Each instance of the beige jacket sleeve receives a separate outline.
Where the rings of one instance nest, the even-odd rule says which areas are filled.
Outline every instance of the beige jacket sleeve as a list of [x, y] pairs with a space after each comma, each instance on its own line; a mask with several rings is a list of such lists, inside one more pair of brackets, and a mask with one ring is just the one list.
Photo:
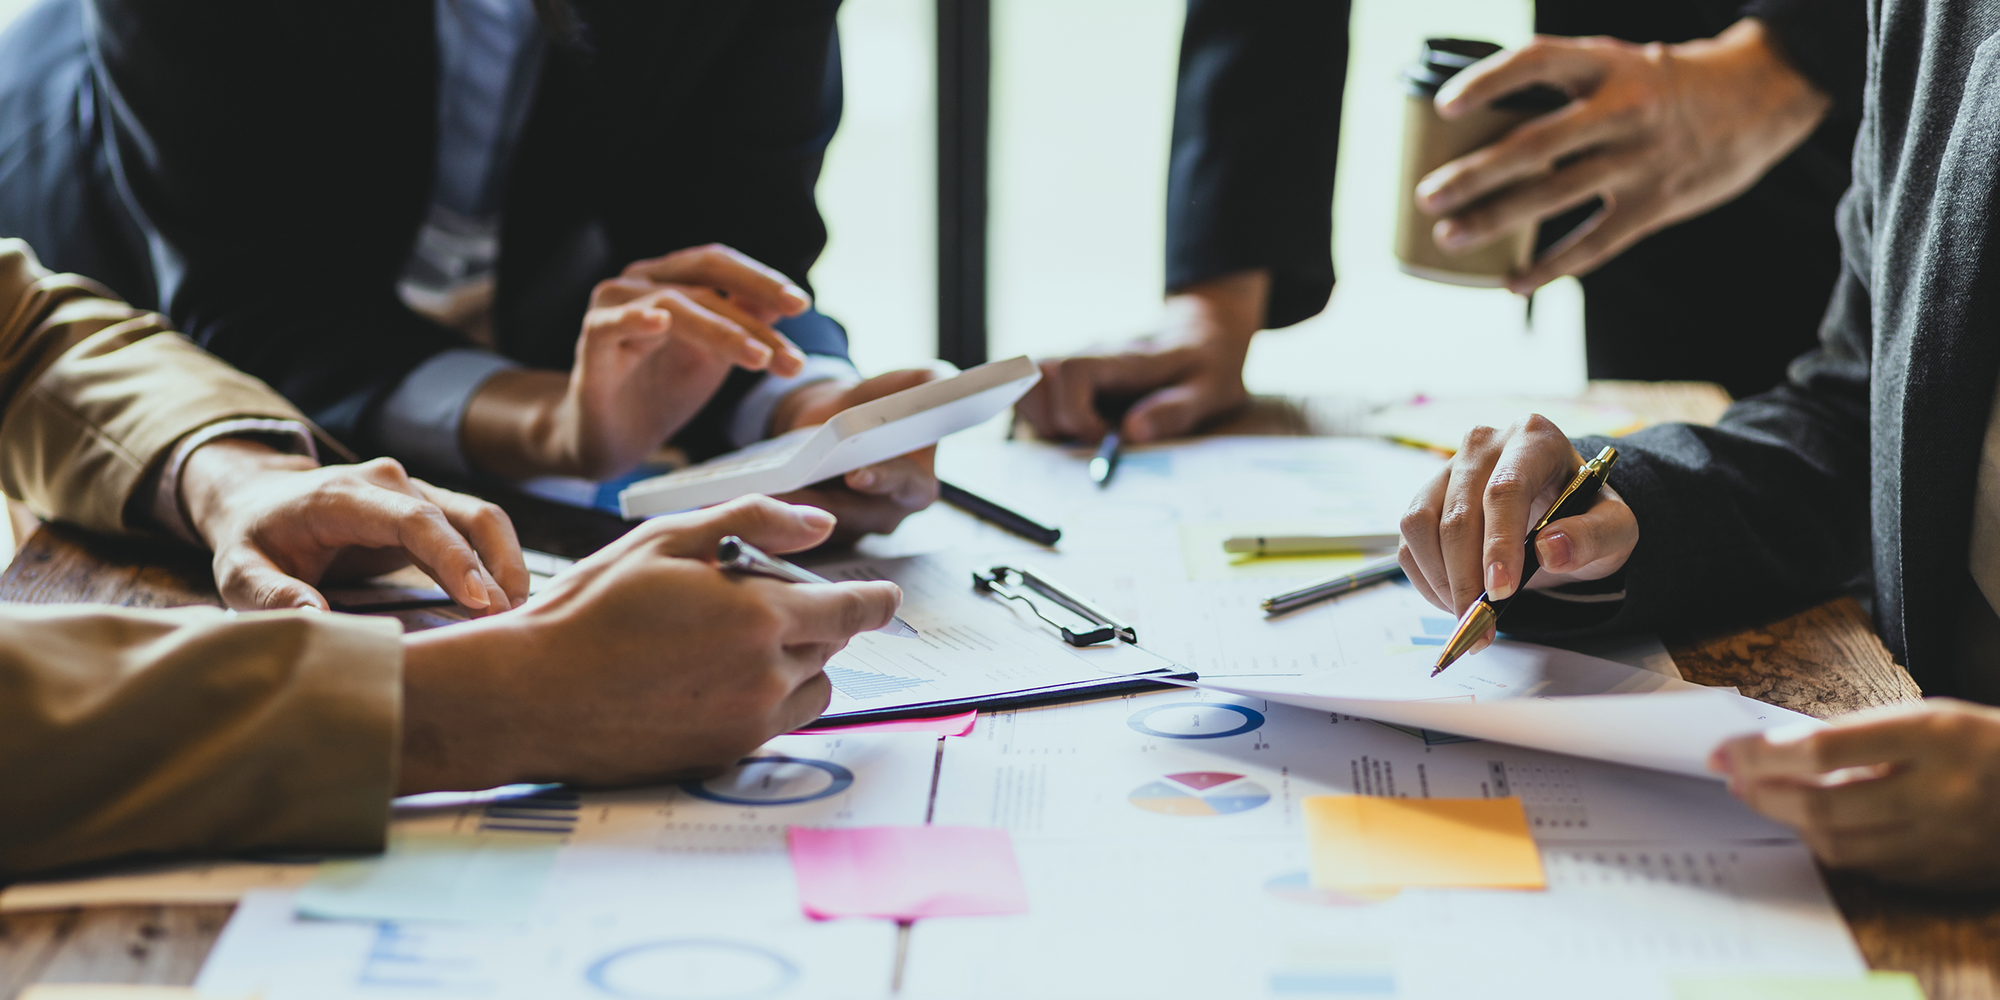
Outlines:
[[176, 853], [218, 855], [250, 849], [373, 850], [382, 846], [395, 778], [402, 654], [398, 621], [291, 611], [232, 615], [215, 608], [144, 610], [59, 606], [0, 605], [0, 816], [0, 878], [113, 857]]
[[257, 379], [233, 369], [168, 328], [163, 317], [128, 306], [85, 277], [48, 273], [21, 240], [0, 241], [0, 487], [43, 517], [68, 521], [100, 532], [115, 533], [143, 527], [126, 523], [131, 497], [182, 437], [219, 421], [246, 417], [306, 421], [283, 397]]
[[[402, 655], [398, 621], [289, 611], [232, 616], [211, 607], [165, 611], [0, 605], [0, 877], [134, 854], [218, 854], [251, 849], [377, 849], [383, 841], [398, 752]], [[105, 532], [123, 532], [134, 492], [182, 437], [220, 421], [247, 417], [304, 420], [281, 396], [166, 329], [161, 317], [125, 306], [85, 278], [47, 273], [20, 240], [0, 240], [0, 485], [40, 513]]]

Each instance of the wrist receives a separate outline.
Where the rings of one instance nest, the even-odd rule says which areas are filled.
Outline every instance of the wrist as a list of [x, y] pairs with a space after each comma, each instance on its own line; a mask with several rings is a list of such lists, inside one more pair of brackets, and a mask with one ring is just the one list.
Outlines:
[[247, 495], [254, 480], [271, 474], [288, 474], [318, 468], [318, 462], [309, 456], [285, 453], [257, 441], [239, 438], [220, 438], [201, 445], [188, 455], [180, 474], [178, 500], [197, 536], [211, 549], [217, 548], [218, 540], [228, 536], [227, 526], [233, 515], [232, 500]]
[[1832, 107], [1831, 98], [1797, 68], [1767, 25], [1760, 18], [1744, 17], [1714, 37], [1670, 45], [1668, 49], [1676, 60], [1710, 71], [1722, 85], [1738, 96], [1754, 95], [1762, 107], [1766, 121], [1809, 133]]
[[514, 615], [428, 630], [405, 635], [400, 753], [397, 795], [443, 790], [475, 790], [530, 779], [541, 772], [525, 754], [529, 745], [506, 706], [521, 703], [515, 690], [519, 663], [532, 662], [534, 637], [515, 623], [522, 616]]
[[515, 369], [493, 373], [469, 399], [461, 424], [460, 445], [469, 464], [485, 472], [515, 480], [547, 475], [579, 475], [585, 472], [573, 420], [564, 421], [572, 407], [570, 377], [567, 373], [529, 369]]
[[1170, 319], [1169, 328], [1182, 330], [1218, 352], [1232, 356], [1240, 362], [1255, 334], [1263, 327], [1268, 303], [1270, 278], [1268, 270], [1256, 269], [1208, 279], [1178, 289], [1169, 294], [1166, 304]]
[[808, 383], [797, 388], [783, 397], [773, 409], [770, 421], [770, 432], [774, 435], [823, 422], [839, 411], [840, 401], [859, 381], [854, 379], [832, 378]]

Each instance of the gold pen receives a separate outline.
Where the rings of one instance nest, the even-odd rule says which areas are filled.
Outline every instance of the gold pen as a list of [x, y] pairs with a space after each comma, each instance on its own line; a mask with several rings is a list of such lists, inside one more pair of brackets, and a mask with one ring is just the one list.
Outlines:
[[1522, 591], [1539, 567], [1536, 544], [1540, 532], [1553, 522], [1583, 513], [1588, 509], [1607, 480], [1609, 472], [1618, 459], [1616, 448], [1605, 446], [1598, 455], [1580, 467], [1547, 512], [1526, 535], [1524, 564], [1515, 592], [1507, 598], [1495, 600], [1484, 593], [1468, 608], [1445, 646], [1432, 674], [1436, 676], [1462, 656], [1494, 627], [1511, 600]]

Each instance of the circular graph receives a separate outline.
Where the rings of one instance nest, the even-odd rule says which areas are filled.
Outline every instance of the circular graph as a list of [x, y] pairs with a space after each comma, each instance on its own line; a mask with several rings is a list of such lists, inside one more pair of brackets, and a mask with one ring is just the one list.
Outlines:
[[1188, 816], [1213, 816], [1244, 812], [1265, 804], [1272, 797], [1264, 787], [1240, 774], [1202, 771], [1170, 774], [1160, 780], [1147, 783], [1130, 793], [1129, 800], [1140, 809], [1167, 815]]
[[799, 969], [784, 957], [757, 947], [729, 941], [692, 939], [644, 943], [616, 951], [591, 964], [585, 978], [594, 988], [610, 996], [640, 1000], [747, 1000], [775, 995], [798, 979]]
[[1265, 723], [1265, 715], [1255, 710], [1235, 704], [1194, 702], [1154, 706], [1132, 715], [1127, 722], [1133, 729], [1151, 736], [1173, 739], [1211, 739], [1239, 735], [1260, 729]]
[[775, 755], [744, 758], [732, 771], [708, 780], [682, 782], [680, 788], [692, 795], [707, 800], [738, 805], [761, 806], [791, 805], [829, 797], [845, 790], [854, 783], [854, 774], [843, 766], [829, 761]]

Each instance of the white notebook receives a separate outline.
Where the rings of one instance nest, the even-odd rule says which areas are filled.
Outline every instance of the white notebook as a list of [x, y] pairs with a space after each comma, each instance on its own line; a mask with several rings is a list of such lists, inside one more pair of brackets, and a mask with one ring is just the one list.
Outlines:
[[618, 495], [622, 516], [632, 519], [712, 505], [750, 494], [787, 492], [934, 444], [948, 435], [977, 425], [1007, 410], [1039, 380], [1039, 367], [1025, 355], [976, 367], [950, 378], [934, 381], [843, 410], [818, 427], [803, 428], [717, 458], [629, 485]]

